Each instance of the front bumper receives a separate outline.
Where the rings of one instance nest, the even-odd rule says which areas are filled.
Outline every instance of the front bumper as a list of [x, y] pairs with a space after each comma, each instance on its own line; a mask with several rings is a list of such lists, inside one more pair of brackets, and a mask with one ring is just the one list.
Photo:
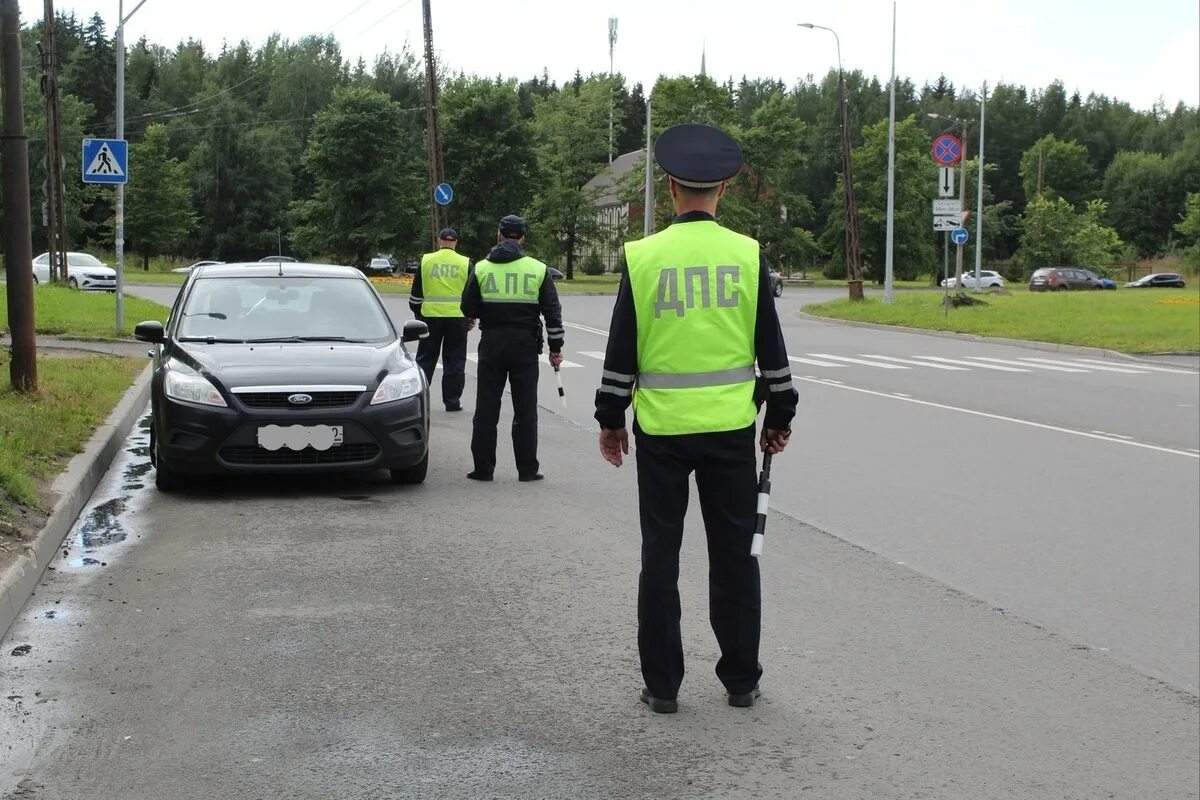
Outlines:
[[[427, 454], [429, 430], [428, 391], [403, 400], [372, 406], [368, 405], [371, 392], [363, 392], [354, 404], [340, 407], [300, 409], [250, 408], [235, 393], [228, 409], [177, 402], [163, 395], [161, 374], [155, 377], [152, 407], [157, 456], [176, 471], [196, 474], [307, 472], [407, 468], [420, 462]], [[308, 446], [296, 451], [285, 446], [273, 451], [258, 445], [258, 428], [269, 425], [340, 425], [343, 429], [343, 442], [324, 451]]]

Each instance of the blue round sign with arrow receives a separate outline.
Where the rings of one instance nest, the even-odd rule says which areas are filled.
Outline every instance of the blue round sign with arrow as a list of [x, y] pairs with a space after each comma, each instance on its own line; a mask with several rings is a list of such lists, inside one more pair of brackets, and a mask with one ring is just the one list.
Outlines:
[[967, 243], [969, 236], [968, 230], [962, 227], [958, 227], [953, 230], [950, 235], [954, 244], [959, 245], [963, 245]]
[[436, 186], [433, 193], [435, 202], [443, 206], [447, 205], [452, 201], [454, 193], [450, 184], [444, 182]]

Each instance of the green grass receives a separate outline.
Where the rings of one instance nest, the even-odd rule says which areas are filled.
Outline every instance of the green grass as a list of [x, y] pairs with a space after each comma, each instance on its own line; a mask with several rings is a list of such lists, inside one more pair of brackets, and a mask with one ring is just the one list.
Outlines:
[[[34, 287], [35, 329], [38, 334], [63, 336], [69, 338], [106, 339], [117, 338], [115, 327], [115, 294], [104, 292], [83, 292], [60, 286], [40, 285]], [[165, 321], [168, 309], [161, 305], [141, 298], [126, 296], [124, 304], [124, 335], [131, 335], [135, 324], [144, 320]], [[0, 329], [8, 330], [7, 303], [0, 306]]]
[[0, 349], [0, 366], [4, 379], [0, 387], [0, 519], [10, 516], [14, 502], [36, 509], [39, 505], [37, 483], [59, 471], [74, 454], [80, 452], [95, 428], [107, 417], [146, 363], [146, 359], [103, 356], [38, 358], [39, 391], [32, 393], [17, 393], [8, 388], [9, 356], [7, 349]]
[[145, 284], [182, 285], [188, 275], [168, 272], [144, 272], [139, 269], [135, 271], [126, 269], [122, 279], [125, 284]]
[[947, 315], [942, 305], [942, 292], [910, 292], [897, 296], [893, 305], [885, 305], [881, 298], [869, 297], [859, 304], [842, 299], [805, 307], [805, 311], [816, 315], [867, 322], [1104, 348], [1130, 353], [1200, 352], [1200, 290], [1190, 288], [1183, 290], [1154, 289], [1076, 292], [1032, 293], [1020, 288], [1007, 295], [983, 295], [986, 306], [951, 308]]

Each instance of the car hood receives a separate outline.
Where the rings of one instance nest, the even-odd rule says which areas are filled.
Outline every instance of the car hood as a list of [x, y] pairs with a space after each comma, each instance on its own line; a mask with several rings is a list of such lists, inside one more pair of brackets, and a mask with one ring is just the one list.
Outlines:
[[328, 343], [208, 344], [201, 342], [176, 343], [174, 354], [193, 367], [211, 375], [228, 388], [271, 385], [375, 385], [383, 374], [402, 371], [416, 364], [399, 342], [378, 344]]
[[117, 272], [112, 267], [106, 266], [87, 266], [71, 264], [68, 267], [68, 274], [75, 273], [83, 274], [84, 273], [95, 275], [115, 278]]

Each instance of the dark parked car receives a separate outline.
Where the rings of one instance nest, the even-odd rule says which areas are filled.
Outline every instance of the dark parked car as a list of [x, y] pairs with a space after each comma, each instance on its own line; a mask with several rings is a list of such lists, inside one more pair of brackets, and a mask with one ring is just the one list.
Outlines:
[[405, 265], [405, 274], [415, 275], [420, 269], [420, 260], [408, 260]]
[[1098, 274], [1090, 270], [1083, 270], [1088, 276], [1096, 280], [1100, 284], [1099, 288], [1107, 290], [1115, 290], [1117, 286], [1116, 282], [1106, 277], [1098, 275]]
[[1031, 275], [1028, 287], [1029, 291], [1050, 291], [1083, 290], [1089, 289], [1096, 290], [1104, 288], [1098, 277], [1086, 270], [1078, 268], [1059, 268], [1039, 268]]
[[1181, 275], [1174, 273], [1157, 273], [1148, 275], [1136, 281], [1130, 282], [1126, 284], [1126, 288], [1148, 288], [1155, 287], [1186, 288], [1186, 283]]
[[139, 340], [154, 343], [150, 451], [160, 491], [176, 489], [187, 475], [389, 469], [395, 483], [423, 482], [428, 464], [429, 396], [427, 381], [402, 342], [412, 342], [429, 335], [426, 323], [410, 319], [399, 337], [378, 296], [362, 272], [352, 267], [282, 263], [274, 265], [252, 264], [202, 266], [192, 272], [178, 295], [167, 322], [141, 322], [134, 331]]
[[771, 288], [773, 296], [777, 298], [782, 296], [783, 290], [783, 280], [781, 274], [771, 267], [769, 274], [770, 276]]
[[558, 269], [554, 267], [548, 267], [548, 272], [550, 276], [553, 281], [559, 281], [564, 279], [564, 273]]

